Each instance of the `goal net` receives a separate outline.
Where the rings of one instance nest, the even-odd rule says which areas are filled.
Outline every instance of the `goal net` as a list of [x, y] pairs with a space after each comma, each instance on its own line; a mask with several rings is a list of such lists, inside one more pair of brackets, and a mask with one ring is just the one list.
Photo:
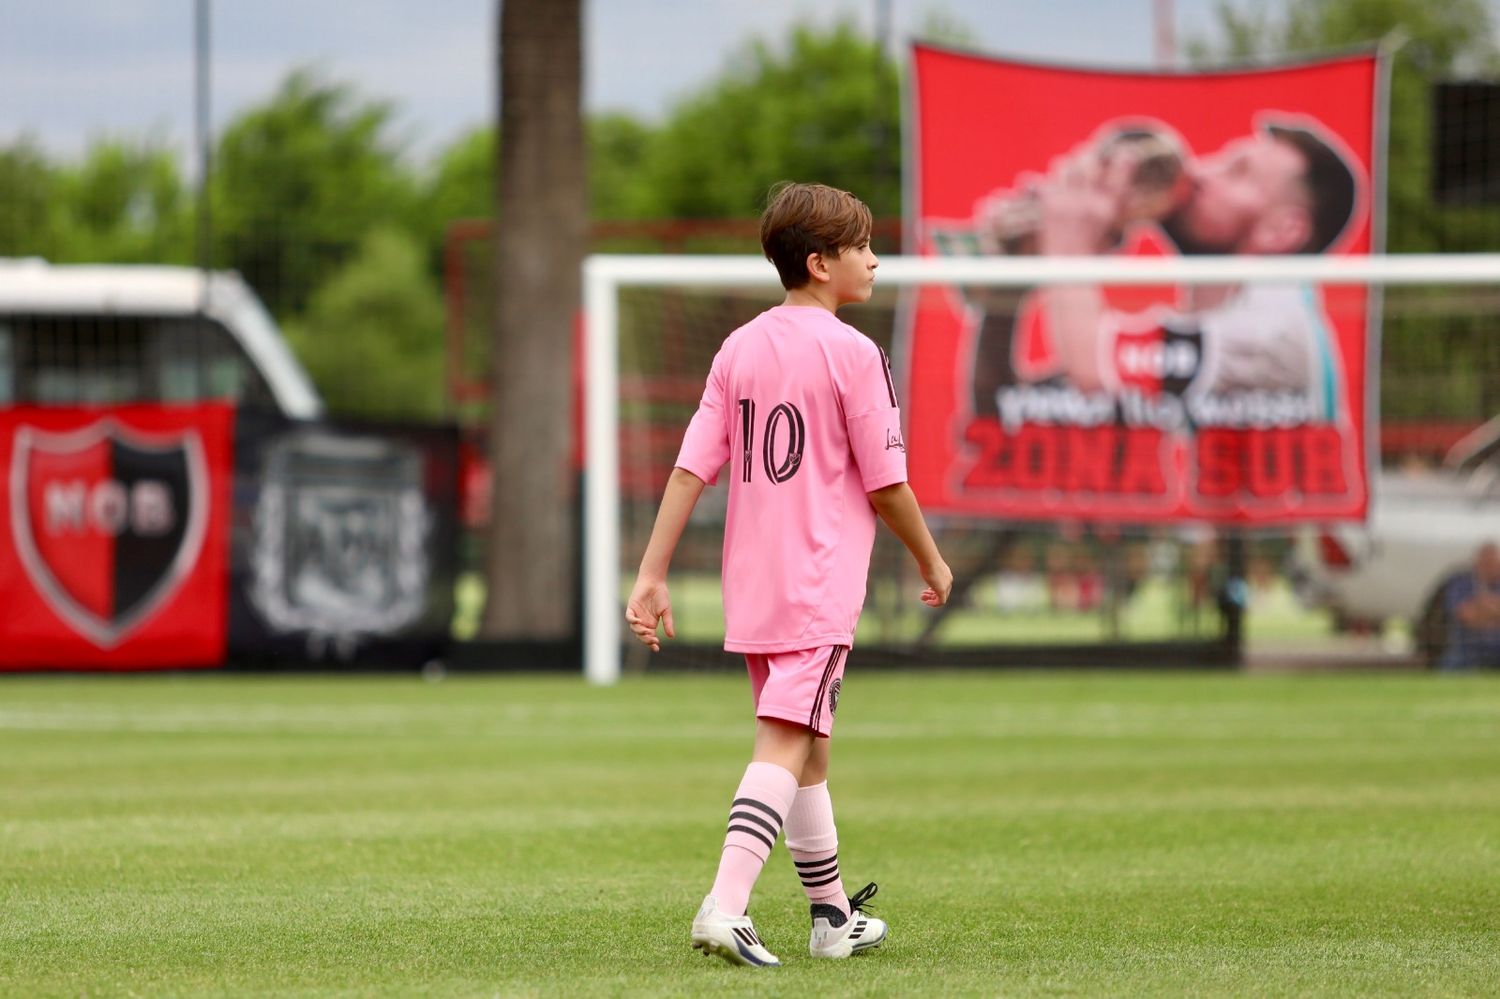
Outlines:
[[[838, 313], [892, 355], [914, 484], [957, 582], [951, 607], [938, 614], [919, 604], [920, 582], [907, 554], [886, 530], [879, 531], [856, 646], [862, 663], [1170, 662], [1175, 649], [1190, 663], [1230, 649], [1229, 618], [1236, 607], [1275, 640], [1326, 630], [1330, 620], [1293, 595], [1289, 570], [1297, 537], [1365, 521], [1386, 467], [1440, 466], [1447, 449], [1500, 410], [1500, 255], [1241, 258], [884, 258], [872, 301]], [[728, 479], [704, 492], [674, 558], [671, 577], [677, 638], [652, 657], [623, 626], [623, 607], [686, 426], [723, 337], [784, 297], [773, 268], [759, 257], [595, 255], [586, 264], [585, 672], [596, 683], [665, 663], [707, 667], [725, 663], [719, 572]], [[1081, 369], [1070, 367], [1058, 303], [1078, 288], [1092, 288], [1110, 334], [1089, 346]], [[1254, 353], [1253, 340], [1295, 339], [1292, 362]], [[1312, 304], [1308, 317], [1282, 324], [1275, 311], [1297, 298]], [[1201, 305], [1241, 301], [1227, 319]]]

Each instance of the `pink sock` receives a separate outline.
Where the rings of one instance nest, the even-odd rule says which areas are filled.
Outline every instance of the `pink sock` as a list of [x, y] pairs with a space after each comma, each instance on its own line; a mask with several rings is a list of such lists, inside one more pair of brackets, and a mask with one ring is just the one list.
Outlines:
[[717, 876], [711, 891], [722, 913], [738, 916], [745, 914], [751, 891], [780, 832], [784, 820], [797, 794], [797, 778], [785, 769], [771, 763], [753, 762], [748, 765], [730, 810], [729, 823]]
[[850, 909], [841, 878], [837, 858], [837, 835], [831, 799], [826, 782], [799, 788], [785, 823], [786, 844], [810, 903], [832, 905], [848, 917]]

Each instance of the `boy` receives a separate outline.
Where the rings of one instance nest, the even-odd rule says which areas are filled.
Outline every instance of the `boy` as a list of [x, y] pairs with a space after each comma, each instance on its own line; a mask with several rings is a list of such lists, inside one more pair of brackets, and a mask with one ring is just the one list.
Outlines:
[[876, 885], [847, 898], [839, 872], [835, 823], [826, 783], [831, 730], [848, 650], [863, 601], [877, 513], [913, 554], [927, 586], [920, 599], [933, 608], [946, 602], [953, 581], [906, 482], [905, 452], [894, 389], [883, 350], [834, 316], [838, 306], [869, 300], [878, 262], [869, 247], [871, 215], [855, 196], [822, 185], [784, 184], [775, 189], [761, 220], [761, 244], [786, 289], [785, 301], [729, 335], [712, 363], [702, 400], [688, 427], [627, 606], [626, 619], [641, 643], [659, 651], [658, 622], [676, 636], [665, 575], [684, 526], [705, 485], [714, 483], [727, 461], [731, 476], [723, 560], [726, 650], [746, 653], [757, 723], [753, 757], [735, 794], [716, 881], [692, 923], [692, 946], [739, 964], [778, 966], [779, 960], [761, 943], [746, 912], [750, 893], [781, 829], [812, 908], [811, 955], [836, 959], [879, 945], [886, 935], [886, 923], [860, 911]]

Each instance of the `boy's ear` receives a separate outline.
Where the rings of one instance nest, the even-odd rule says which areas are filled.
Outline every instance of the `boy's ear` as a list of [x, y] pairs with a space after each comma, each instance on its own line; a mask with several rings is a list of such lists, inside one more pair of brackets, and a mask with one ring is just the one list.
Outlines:
[[827, 264], [822, 254], [817, 252], [809, 253], [806, 262], [807, 271], [813, 281], [826, 282], [831, 279]]

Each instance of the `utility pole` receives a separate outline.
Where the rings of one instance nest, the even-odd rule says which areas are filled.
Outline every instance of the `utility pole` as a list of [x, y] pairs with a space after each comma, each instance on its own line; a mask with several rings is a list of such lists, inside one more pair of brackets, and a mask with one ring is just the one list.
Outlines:
[[194, 0], [194, 37], [195, 142], [197, 155], [198, 184], [196, 216], [196, 262], [204, 276], [204, 295], [207, 295], [207, 277], [212, 269], [212, 236], [210, 190], [212, 136], [210, 106], [210, 51], [211, 43], [210, 0]]
[[1153, 0], [1154, 54], [1156, 68], [1165, 70], [1174, 68], [1176, 63], [1176, 43], [1174, 5], [1173, 0]]

